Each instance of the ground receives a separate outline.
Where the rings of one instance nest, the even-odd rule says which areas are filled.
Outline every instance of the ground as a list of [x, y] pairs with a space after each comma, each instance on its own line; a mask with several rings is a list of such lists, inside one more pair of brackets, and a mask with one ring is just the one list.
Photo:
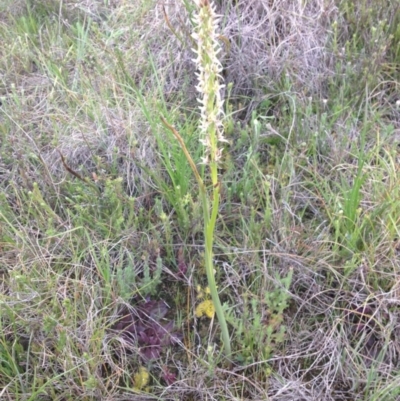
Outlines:
[[[390, 0], [215, 0], [218, 55], [221, 64], [222, 130], [225, 139], [218, 167], [218, 185], [213, 185], [205, 154], [197, 87], [199, 66], [195, 61], [198, 6], [195, 1], [105, 0], [0, 1], [0, 323], [0, 394], [3, 400], [147, 400], [394, 401], [400, 398], [399, 354], [400, 282], [399, 240], [400, 200], [399, 146], [400, 142], [400, 5]], [[213, 191], [220, 190], [212, 248], [212, 266], [232, 349], [228, 355], [207, 277], [205, 218], [201, 187], [188, 160], [188, 153], [204, 184], [211, 212]]]

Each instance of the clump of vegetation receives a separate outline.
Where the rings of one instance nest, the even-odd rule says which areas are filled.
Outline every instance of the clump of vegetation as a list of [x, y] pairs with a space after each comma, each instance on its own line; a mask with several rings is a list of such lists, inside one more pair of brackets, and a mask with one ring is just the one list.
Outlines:
[[173, 319], [166, 323], [162, 323], [162, 320], [165, 319], [168, 312], [168, 308], [165, 302], [146, 299], [146, 301], [138, 304], [131, 310], [121, 310], [120, 317], [112, 329], [119, 335], [129, 344], [139, 347], [139, 352], [143, 359], [147, 361], [160, 358], [162, 349], [180, 341], [181, 335], [175, 331]]
[[175, 400], [211, 399], [230, 400], [395, 400], [399, 398], [398, 341], [400, 175], [397, 167], [400, 121], [399, 4], [388, 0], [312, 0], [308, 1], [276, 0], [194, 0], [159, 2], [137, 0], [133, 6], [124, 1], [43, 0], [39, 1], [5, 0], [0, 5], [0, 283], [0, 397], [9, 400], [134, 399]]

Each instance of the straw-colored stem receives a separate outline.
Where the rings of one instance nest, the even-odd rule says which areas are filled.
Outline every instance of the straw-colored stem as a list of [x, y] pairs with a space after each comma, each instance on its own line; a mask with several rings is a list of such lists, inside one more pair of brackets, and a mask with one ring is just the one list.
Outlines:
[[163, 116], [160, 117], [163, 123], [173, 134], [178, 141], [188, 161], [197, 181], [198, 181], [199, 186], [205, 191], [204, 184], [202, 179], [192, 158], [182, 138], [177, 130], [170, 124], [169, 124]]

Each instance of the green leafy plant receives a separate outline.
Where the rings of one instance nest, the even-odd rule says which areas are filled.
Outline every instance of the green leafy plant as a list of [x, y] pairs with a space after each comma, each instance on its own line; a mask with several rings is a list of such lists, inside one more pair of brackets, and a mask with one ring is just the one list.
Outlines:
[[277, 287], [272, 291], [267, 291], [265, 294], [264, 301], [268, 308], [268, 322], [266, 332], [266, 343], [264, 351], [266, 357], [269, 358], [274, 345], [275, 344], [281, 343], [284, 339], [286, 328], [282, 323], [283, 319], [283, 313], [289, 306], [290, 295], [288, 290], [292, 281], [293, 271], [292, 267], [287, 275], [287, 276], [283, 278], [276, 274], [276, 281], [282, 285]]
[[245, 364], [254, 362], [258, 360], [263, 360], [267, 361], [278, 344], [284, 341], [286, 331], [286, 327], [282, 324], [284, 315], [284, 311], [288, 308], [291, 296], [288, 291], [292, 281], [293, 269], [290, 269], [288, 273], [285, 277], [281, 277], [276, 273], [276, 279], [277, 285], [273, 288], [265, 293], [264, 299], [260, 299], [249, 294], [244, 295], [243, 311], [239, 317], [230, 312], [227, 317], [229, 322], [235, 329], [235, 337], [240, 340], [240, 349], [236, 355], [237, 360]]
[[144, 266], [144, 275], [142, 285], [140, 290], [143, 296], [149, 294], [153, 295], [157, 292], [157, 288], [161, 283], [162, 263], [162, 259], [158, 255], [156, 262], [156, 266], [155, 270], [151, 273], [150, 267], [147, 260], [145, 261]]

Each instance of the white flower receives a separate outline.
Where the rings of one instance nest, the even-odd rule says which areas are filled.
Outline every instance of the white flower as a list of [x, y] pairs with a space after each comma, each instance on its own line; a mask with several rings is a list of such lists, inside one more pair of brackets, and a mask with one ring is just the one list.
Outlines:
[[215, 12], [215, 6], [208, 0], [195, 0], [198, 7], [198, 12], [194, 19], [197, 26], [197, 31], [192, 34], [193, 39], [197, 42], [198, 48], [193, 50], [197, 57], [192, 60], [196, 63], [198, 70], [197, 74], [198, 82], [195, 89], [202, 95], [198, 99], [200, 114], [200, 123], [199, 128], [201, 132], [200, 142], [204, 147], [204, 155], [202, 159], [202, 163], [216, 162], [221, 159], [222, 149], [218, 149], [218, 142], [227, 142], [223, 135], [223, 128], [222, 119], [224, 115], [223, 108], [223, 101], [221, 97], [221, 91], [225, 86], [219, 82], [221, 78], [222, 65], [218, 58], [221, 49], [217, 40], [217, 30], [219, 20]]

